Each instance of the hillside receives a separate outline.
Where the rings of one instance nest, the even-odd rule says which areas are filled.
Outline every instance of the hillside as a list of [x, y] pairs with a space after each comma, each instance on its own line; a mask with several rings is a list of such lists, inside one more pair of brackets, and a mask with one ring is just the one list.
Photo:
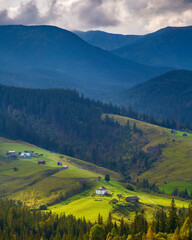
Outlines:
[[[189, 122], [191, 126], [191, 122], [192, 116], [191, 114], [192, 110], [191, 100], [192, 101], [191, 95], [192, 87], [192, 71], [187, 71], [180, 70], [178, 71], [173, 71], [162, 75], [137, 86], [127, 91], [123, 92], [119, 97], [119, 102], [125, 106], [129, 106], [131, 104], [133, 108], [141, 112], [154, 115], [159, 119], [168, 118], [171, 120], [174, 118], [178, 123], [182, 123]], [[190, 126], [186, 125], [186, 129]]]
[[90, 44], [97, 47], [101, 48], [108, 51], [116, 49], [126, 45], [132, 43], [142, 37], [142, 36], [133, 35], [129, 35], [115, 34], [99, 31], [89, 31], [85, 32], [79, 31], [74, 31], [74, 33]]
[[[142, 192], [137, 190], [133, 191], [127, 190], [118, 180], [122, 179], [119, 174], [92, 164], [60, 154], [50, 152], [30, 144], [23, 142], [9, 140], [4, 138], [0, 138], [0, 197], [6, 197], [20, 200], [33, 209], [39, 208], [39, 206], [46, 204], [53, 213], [66, 213], [66, 215], [73, 214], [77, 217], [85, 217], [93, 222], [97, 219], [99, 212], [104, 218], [104, 222], [111, 211], [113, 219], [119, 222], [121, 217], [124, 216], [126, 221], [133, 219], [135, 210], [145, 209], [148, 220], [152, 218], [154, 212], [158, 207], [163, 206], [166, 208], [170, 205], [171, 199], [165, 196], [158, 196]], [[6, 152], [11, 150], [18, 152], [28, 151], [33, 153], [34, 157], [27, 159], [18, 158], [16, 159], [7, 157]], [[108, 188], [110, 192], [109, 196], [98, 197], [94, 193], [99, 186], [104, 186]], [[124, 197], [136, 195], [140, 198], [140, 203], [136, 205], [125, 202]], [[176, 204], [180, 208], [188, 206], [188, 201], [176, 200]], [[67, 165], [69, 169], [63, 170], [57, 164], [58, 161], [62, 161], [62, 164]], [[106, 173], [110, 174], [111, 180], [108, 184], [103, 180]], [[40, 165], [36, 163], [40, 160], [46, 161], [46, 165]], [[110, 201], [115, 199], [118, 200], [113, 205]], [[123, 197], [119, 200], [117, 194], [122, 194]], [[101, 180], [97, 179], [100, 175]]]
[[[1, 185], [0, 196], [2, 197], [7, 196], [17, 198], [25, 202], [30, 205], [39, 205], [43, 203], [50, 205], [60, 201], [59, 194], [65, 198], [64, 196], [68, 194], [70, 196], [94, 186], [100, 175], [103, 178], [108, 172], [112, 179], [120, 179], [120, 175], [111, 171], [83, 161], [60, 154], [51, 152], [43, 149], [31, 144], [19, 141], [14, 141], [3, 138], [0, 138], [0, 163]], [[33, 158], [13, 158], [6, 156], [6, 151], [16, 151], [17, 155], [20, 152], [33, 152]], [[63, 165], [70, 167], [66, 170], [62, 170], [62, 166], [56, 165], [60, 160]], [[41, 160], [46, 161], [45, 165], [36, 164]], [[72, 188], [77, 185], [77, 190]], [[36, 203], [31, 201], [36, 200]]]
[[174, 134], [171, 134], [171, 129], [164, 128], [140, 121], [116, 115], [108, 115], [117, 121], [122, 125], [126, 125], [128, 119], [131, 125], [137, 123], [137, 127], [143, 131], [143, 137], [148, 139], [148, 143], [142, 148], [146, 152], [155, 152], [158, 150], [158, 146], [163, 145], [163, 148], [161, 148], [161, 157], [154, 161], [149, 170], [136, 175], [133, 171], [131, 174], [132, 178], [136, 180], [136, 178], [143, 179], [147, 179], [151, 182], [155, 183], [163, 190], [168, 194], [172, 193], [175, 188], [183, 191], [187, 189], [190, 195], [192, 188], [192, 180], [191, 176], [192, 168], [192, 161], [191, 163], [192, 155], [191, 149], [192, 141], [192, 134], [187, 133], [187, 137], [183, 137], [183, 132], [178, 131]]
[[[107, 117], [103, 120], [101, 115], [105, 113], [124, 114], [134, 117], [141, 118], [145, 117], [148, 121], [152, 117], [141, 116], [137, 113], [133, 111], [127, 111], [123, 108], [119, 108], [110, 104], [105, 104], [91, 100], [79, 95], [76, 91], [57, 89], [42, 90], [32, 89], [27, 89], [4, 86], [0, 85], [0, 114], [1, 118], [0, 125], [0, 134], [5, 137], [17, 140], [23, 140], [42, 147], [49, 150], [57, 152], [87, 161], [122, 173], [127, 180], [129, 177], [128, 173], [134, 168], [134, 172], [144, 171], [149, 168], [151, 164], [159, 155], [147, 154], [139, 150], [149, 141], [142, 137], [144, 133], [135, 126], [130, 127], [128, 122], [125, 127], [121, 126], [115, 121]], [[137, 164], [136, 158], [141, 163]]]
[[146, 35], [134, 42], [113, 51], [111, 51], [119, 56], [142, 64], [146, 64], [154, 66], [168, 66], [174, 68], [185, 69], [192, 70], [192, 64], [191, 58], [192, 50], [191, 44], [192, 36], [192, 27], [191, 26], [187, 27], [169, 27], [165, 28], [153, 33]]
[[9, 26], [0, 26], [0, 32], [1, 36], [0, 43], [0, 55], [1, 63], [0, 70], [3, 74], [1, 82], [14, 86], [18, 86], [34, 88], [73, 88], [93, 98], [109, 100], [109, 97], [119, 90], [131, 86], [167, 71], [167, 69], [154, 68], [150, 67], [117, 57], [111, 53], [90, 45], [73, 33], [66, 30], [51, 26], [32, 26], [13, 25]]

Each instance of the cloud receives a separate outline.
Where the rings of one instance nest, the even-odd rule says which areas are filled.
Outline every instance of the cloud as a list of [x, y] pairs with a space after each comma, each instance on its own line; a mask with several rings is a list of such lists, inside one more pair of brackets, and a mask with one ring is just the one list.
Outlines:
[[12, 23], [11, 20], [8, 15], [8, 10], [4, 9], [2, 10], [0, 10], [0, 24], [2, 25], [7, 24], [11, 24]]
[[166, 25], [179, 26], [192, 25], [192, 0], [136, 0], [65, 0], [17, 0], [17, 5], [12, 6], [10, 5], [11, 1], [9, 0], [9, 4], [4, 5], [0, 3], [0, 24], [50, 24], [71, 30], [81, 30], [98, 29], [111, 32], [116, 32], [128, 34], [129, 33], [141, 34], [153, 31], [168, 26]]
[[11, 9], [9, 12], [8, 9], [4, 9], [0, 11], [0, 24], [27, 24], [25, 25], [32, 24], [47, 24], [53, 20], [55, 17], [55, 19], [59, 18], [59, 13], [57, 8], [59, 5], [57, 7], [57, 0], [52, 0], [48, 2], [46, 7], [48, 7], [47, 11], [44, 13], [42, 13], [41, 9], [37, 6], [37, 2], [33, 0], [24, 3], [22, 1], [21, 4], [16, 9], [12, 10], [14, 13], [12, 17], [11, 14]]
[[73, 7], [75, 7], [75, 11], [81, 21], [85, 22], [89, 25], [93, 27], [117, 26], [120, 22], [117, 18], [117, 14], [115, 8], [112, 8], [114, 1], [111, 0], [109, 5], [109, 1], [105, 0], [88, 0], [86, 1], [80, 1], [73, 4]]

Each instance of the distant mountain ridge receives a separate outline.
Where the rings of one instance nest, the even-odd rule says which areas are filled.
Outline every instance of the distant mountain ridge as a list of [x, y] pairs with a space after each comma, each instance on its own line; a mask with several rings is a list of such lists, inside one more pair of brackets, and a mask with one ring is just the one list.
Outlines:
[[33, 26], [11, 25], [9, 26], [0, 26], [0, 56], [1, 62], [0, 71], [3, 72], [2, 83], [17, 86], [35, 88], [74, 88], [90, 97], [100, 99], [108, 100], [109, 96], [123, 89], [132, 86], [169, 70], [166, 69], [153, 68], [127, 60], [118, 57], [111, 53], [90, 45], [73, 33], [66, 30], [51, 26]]
[[123, 92], [119, 96], [119, 103], [127, 107], [131, 104], [133, 108], [141, 112], [149, 114], [156, 115], [158, 119], [169, 118], [171, 121], [173, 118], [182, 123], [188, 121], [191, 125], [192, 123], [192, 71], [179, 70], [170, 72], [169, 72], [138, 85], [132, 88], [127, 91]]
[[92, 45], [109, 51], [112, 50], [125, 46], [127, 44], [133, 43], [134, 42], [141, 38], [142, 38], [142, 36], [136, 35], [132, 35], [114, 34], [101, 31], [95, 31], [91, 30], [93, 31], [82, 32], [84, 31], [74, 31], [74, 33], [78, 35], [80, 37], [87, 42]]
[[185, 69], [192, 70], [192, 57], [191, 59], [192, 51], [192, 44], [191, 46], [192, 38], [192, 25], [187, 27], [167, 27], [150, 34], [148, 34], [131, 43], [119, 48], [112, 51], [115, 54], [119, 56], [142, 64], [143, 63], [153, 66], [168, 66], [174, 68]]

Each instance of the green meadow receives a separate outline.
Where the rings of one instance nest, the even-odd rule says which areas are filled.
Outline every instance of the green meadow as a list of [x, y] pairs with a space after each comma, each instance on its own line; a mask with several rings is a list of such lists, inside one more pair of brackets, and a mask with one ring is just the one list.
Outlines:
[[162, 150], [162, 155], [158, 161], [154, 163], [150, 170], [149, 170], [136, 177], [143, 179], [147, 179], [151, 182], [153, 182], [160, 186], [166, 182], [179, 182], [177, 181], [186, 182], [192, 182], [192, 134], [188, 134], [188, 137], [183, 137], [183, 132], [179, 132], [178, 130], [176, 134], [171, 134], [171, 129], [168, 129], [147, 123], [141, 121], [135, 120], [129, 118], [116, 115], [109, 114], [109, 117], [113, 117], [114, 120], [119, 122], [121, 125], [125, 125], [129, 119], [130, 125], [136, 123], [137, 127], [143, 131], [143, 136], [147, 139], [148, 143], [143, 148], [144, 151], [147, 151], [147, 148], [151, 146], [156, 146], [159, 144], [164, 144], [164, 148]]
[[[98, 181], [96, 186], [104, 186], [108, 189], [110, 194], [107, 196], [99, 196], [95, 194], [95, 188], [89, 190], [70, 198], [66, 201], [60, 203], [48, 208], [54, 213], [61, 214], [63, 213], [68, 214], [72, 214], [78, 217], [85, 217], [93, 222], [97, 217], [99, 212], [103, 217], [104, 221], [108, 219], [107, 218], [110, 211], [114, 219], [118, 222], [122, 216], [129, 221], [133, 219], [136, 210], [143, 208], [145, 211], [147, 218], [151, 220], [156, 209], [162, 207], [167, 208], [170, 206], [171, 198], [161, 195], [155, 195], [149, 194], [139, 191], [130, 191], [124, 188], [122, 184], [116, 181], [110, 181], [108, 184], [104, 181]], [[125, 198], [131, 196], [139, 196], [139, 204], [131, 203], [126, 203]], [[178, 208], [186, 207], [187, 208], [190, 202], [177, 199], [175, 201]], [[111, 203], [112, 199], [116, 199], [118, 203], [114, 204]], [[122, 194], [122, 198], [119, 200], [117, 194]]]
[[[97, 219], [98, 213], [102, 215], [105, 221], [111, 211], [114, 220], [119, 221], [122, 216], [130, 222], [133, 218], [136, 210], [144, 209], [148, 219], [152, 219], [156, 209], [162, 206], [165, 208], [169, 207], [171, 200], [170, 196], [149, 194], [139, 191], [130, 191], [125, 188], [121, 182], [121, 175], [109, 170], [84, 161], [56, 153], [52, 153], [48, 151], [27, 143], [0, 138], [0, 197], [6, 197], [20, 200], [32, 208], [37, 208], [42, 204], [47, 204], [49, 210], [57, 214], [73, 214], [78, 217], [85, 217], [93, 222]], [[170, 138], [167, 132], [169, 130], [147, 124], [137, 121], [138, 127], [141, 126], [150, 139], [150, 144], [156, 144]], [[20, 159], [10, 159], [6, 158], [6, 151], [10, 150], [21, 151], [33, 151], [40, 158]], [[107, 196], [99, 196], [95, 194], [95, 190], [103, 185], [108, 189], [110, 194]], [[129, 196], [139, 196], [139, 204], [126, 203], [125, 198]], [[187, 207], [190, 201], [175, 200], [178, 207]], [[61, 160], [64, 165], [69, 165], [68, 169], [64, 170], [56, 163]], [[108, 184], [103, 180], [106, 173], [111, 175], [111, 180]], [[38, 165], [38, 160], [46, 160], [46, 165]], [[124, 125], [128, 119], [117, 116]], [[70, 191], [77, 188], [78, 191], [72, 194]], [[162, 188], [164, 186], [168, 187], [170, 185], [163, 183]], [[117, 194], [121, 194], [123, 196], [119, 199]], [[130, 124], [133, 124], [134, 120], [130, 119]], [[184, 139], [190, 143], [187, 137]], [[149, 172], [144, 173], [149, 175]], [[100, 175], [101, 180], [98, 179]], [[85, 186], [81, 188], [78, 186]], [[168, 190], [164, 192], [169, 193]]]
[[188, 192], [188, 194], [191, 194], [192, 188], [192, 182], [186, 182], [178, 181], [175, 181], [171, 182], [165, 183], [160, 186], [159, 185], [160, 190], [165, 192], [167, 194], [171, 194], [177, 187], [178, 191], [185, 191], [186, 188]]

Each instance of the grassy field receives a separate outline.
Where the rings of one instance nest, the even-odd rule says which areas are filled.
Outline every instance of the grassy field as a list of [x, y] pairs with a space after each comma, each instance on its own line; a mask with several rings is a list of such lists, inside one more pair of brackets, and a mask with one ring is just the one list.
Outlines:
[[[15, 141], [11, 141], [0, 137], [0, 197], [6, 196], [10, 198], [20, 199], [28, 205], [36, 208], [42, 204], [54, 204], [47, 209], [59, 214], [64, 213], [69, 214], [73, 214], [78, 217], [85, 217], [92, 221], [96, 221], [99, 212], [103, 217], [106, 220], [110, 211], [114, 219], [118, 222], [123, 215], [128, 222], [133, 219], [136, 210], [144, 209], [148, 219], [152, 219], [154, 212], [158, 207], [162, 206], [166, 208], [170, 205], [171, 198], [164, 196], [157, 196], [137, 191], [129, 191], [118, 181], [122, 178], [119, 174], [83, 161], [59, 154], [50, 152], [27, 143]], [[34, 151], [34, 153], [43, 154], [40, 158], [18, 159], [12, 160], [6, 158], [6, 150], [25, 151]], [[55, 201], [62, 193], [62, 196], [69, 192], [74, 187], [83, 182], [88, 184], [80, 192], [55, 205]], [[99, 196], [95, 195], [95, 191], [99, 186], [104, 186], [108, 188], [110, 193], [108, 196]], [[126, 203], [125, 198], [129, 196], [138, 196], [140, 200], [138, 204]], [[154, 132], [154, 136], [150, 134], [151, 138], [151, 142], [157, 142], [155, 135], [159, 132], [158, 128], [152, 129], [146, 124], [146, 131]], [[106, 173], [110, 174], [111, 180], [108, 184], [103, 180], [98, 181], [98, 176], [104, 177]], [[188, 206], [189, 202], [187, 201], [175, 200], [178, 207]], [[66, 170], [61, 170], [61, 167], [57, 166], [57, 161], [62, 161], [62, 163], [70, 167]], [[38, 165], [37, 162], [39, 159], [47, 161], [45, 165]], [[117, 194], [122, 194], [122, 198], [119, 201]], [[118, 200], [116, 204], [112, 203], [114, 199]], [[168, 135], [162, 137], [167, 139]], [[13, 170], [17, 167], [17, 171]]]
[[[113, 219], [114, 219], [118, 222], [122, 216], [129, 221], [133, 219], [136, 209], [138, 210], [142, 208], [146, 211], [146, 217], [151, 220], [156, 209], [162, 206], [162, 207], [166, 208], [170, 206], [171, 198], [163, 196], [158, 196], [138, 191], [130, 191], [124, 188], [122, 184], [116, 181], [111, 181], [107, 184], [104, 180], [99, 182], [97, 182], [97, 186], [105, 186], [109, 190], [110, 194], [107, 196], [99, 196], [94, 194], [96, 188], [86, 191], [71, 198], [64, 202], [55, 205], [48, 208], [53, 212], [59, 214], [65, 213], [68, 214], [73, 214], [78, 217], [85, 217], [92, 221], [96, 220], [99, 212], [103, 217], [106, 221], [109, 213], [112, 212]], [[125, 198], [129, 196], [138, 196], [140, 200], [139, 199], [139, 204], [126, 203]], [[188, 207], [189, 201], [176, 200], [176, 205], [180, 208], [184, 207]], [[115, 199], [118, 201], [115, 205], [111, 204], [111, 199]], [[119, 200], [117, 194], [122, 194], [122, 198]]]
[[178, 191], [185, 191], [186, 188], [188, 192], [188, 194], [191, 194], [192, 188], [192, 182], [188, 182], [176, 181], [172, 181], [174, 182], [170, 182], [163, 184], [159, 187], [161, 191], [163, 191], [167, 194], [171, 194], [177, 187]]
[[177, 181], [186, 182], [192, 182], [192, 134], [188, 134], [188, 137], [183, 137], [183, 132], [179, 132], [178, 130], [176, 134], [171, 134], [171, 130], [150, 124], [140, 121], [134, 120], [129, 118], [116, 115], [109, 114], [109, 116], [114, 118], [114, 120], [119, 122], [121, 125], [125, 125], [128, 119], [131, 125], [135, 122], [138, 128], [142, 129], [143, 133], [143, 138], [144, 136], [149, 143], [144, 146], [143, 150], [146, 151], [148, 147], [152, 146], [156, 146], [159, 144], [164, 144], [162, 155], [158, 161], [153, 165], [151, 169], [137, 177], [142, 179], [145, 178], [151, 182], [155, 182], [156, 184], [161, 185], [165, 182], [179, 182]]
[[[37, 147], [33, 145], [22, 142], [8, 140], [0, 137], [0, 196], [3, 197], [5, 196], [13, 198], [20, 199], [30, 205], [39, 205], [43, 203], [49, 204], [55, 200], [60, 192], [61, 190], [63, 194], [71, 190], [72, 187], [81, 182], [86, 183], [88, 187], [96, 186], [95, 185], [99, 175], [103, 178], [107, 172], [112, 178], [120, 178], [119, 175], [111, 171], [77, 159], [55, 153], [53, 153]], [[43, 155], [38, 158], [24, 159], [8, 159], [5, 152], [10, 150], [13, 150], [17, 152], [28, 151], [33, 151], [39, 155]], [[61, 160], [64, 165], [68, 165], [70, 169], [64, 170], [56, 163]], [[37, 164], [38, 160], [45, 160], [47, 164], [43, 165]], [[35, 202], [32, 203], [32, 198], [35, 198]]]

